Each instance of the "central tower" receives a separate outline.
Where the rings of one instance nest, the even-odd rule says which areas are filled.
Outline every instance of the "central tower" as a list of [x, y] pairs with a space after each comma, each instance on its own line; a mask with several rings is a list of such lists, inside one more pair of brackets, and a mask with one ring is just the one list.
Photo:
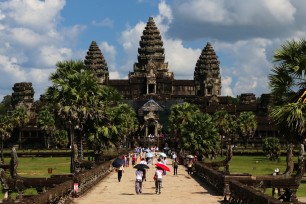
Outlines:
[[139, 43], [138, 54], [138, 62], [134, 64], [133, 71], [129, 73], [129, 78], [131, 86], [132, 93], [130, 94], [134, 97], [141, 95], [172, 95], [172, 89], [173, 73], [168, 71], [168, 63], [165, 63], [165, 56], [164, 52], [163, 43], [160, 33], [152, 17], [150, 17], [143, 32], [143, 34]]

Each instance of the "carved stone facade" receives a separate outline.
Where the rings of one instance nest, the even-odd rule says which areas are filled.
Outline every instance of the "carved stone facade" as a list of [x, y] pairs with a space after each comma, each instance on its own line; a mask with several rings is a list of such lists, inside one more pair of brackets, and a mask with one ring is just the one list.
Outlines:
[[[109, 76], [105, 60], [100, 50], [94, 41], [90, 46], [85, 61], [87, 67], [96, 71], [99, 70], [103, 70], [103, 74], [97, 74], [100, 84], [111, 86], [115, 88], [123, 95], [125, 99], [149, 99], [151, 98], [159, 100], [177, 99], [189, 97], [210, 96], [221, 96], [221, 82], [219, 62], [211, 44], [207, 43], [200, 56], [196, 64], [194, 75], [194, 80], [175, 80], [173, 72], [170, 72], [168, 68], [168, 63], [165, 62], [165, 57], [162, 38], [153, 18], [150, 17], [145, 27], [139, 43], [138, 54], [138, 62], [134, 63], [133, 71], [128, 74], [128, 79], [113, 80], [108, 78]], [[98, 68], [98, 61], [102, 62], [100, 66], [102, 68]]]
[[[259, 138], [269, 136], [275, 136], [276, 130], [270, 123], [267, 113], [268, 107], [272, 102], [269, 94], [264, 94], [261, 102], [257, 101], [255, 95], [251, 93], [242, 94], [239, 98], [239, 102], [233, 102], [231, 97], [227, 96], [221, 96], [221, 87], [220, 64], [211, 43], [208, 42], [202, 51], [195, 65], [193, 80], [179, 80], [175, 79], [173, 72], [169, 71], [169, 65], [165, 60], [165, 56], [162, 38], [160, 33], [152, 17], [150, 17], [144, 29], [139, 43], [138, 54], [138, 62], [134, 63], [133, 70], [128, 75], [128, 79], [109, 79], [107, 67], [104, 57], [95, 42], [91, 44], [84, 63], [91, 69], [97, 70], [95, 65], [97, 61], [103, 61], [102, 75], [97, 75], [101, 84], [113, 87], [123, 95], [124, 101], [132, 105], [137, 113], [138, 119], [140, 123], [140, 136], [157, 135], [167, 130], [167, 119], [169, 115], [171, 106], [175, 104], [186, 102], [197, 104], [202, 111], [211, 114], [221, 109], [225, 109], [230, 114], [237, 115], [241, 112], [246, 111], [252, 111], [257, 115], [258, 127], [256, 134]], [[150, 111], [146, 112], [143, 109], [151, 99], [164, 110]]]

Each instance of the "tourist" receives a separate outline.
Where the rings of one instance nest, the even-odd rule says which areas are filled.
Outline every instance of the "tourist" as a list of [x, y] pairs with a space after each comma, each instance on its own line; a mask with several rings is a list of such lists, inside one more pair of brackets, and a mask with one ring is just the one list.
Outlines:
[[162, 169], [158, 167], [157, 167], [154, 175], [155, 185], [155, 191], [157, 195], [157, 193], [161, 194], [162, 181], [163, 169]]
[[174, 159], [173, 162], [173, 168], [174, 172], [173, 170], [175, 176], [176, 174], [177, 176], [178, 163], [177, 159]]
[[[279, 175], [279, 170], [277, 167], [274, 171], [273, 176], [275, 176]], [[275, 188], [272, 188], [272, 195], [274, 198], [275, 192]], [[280, 188], [277, 188], [277, 193], [279, 197], [280, 195]]]
[[137, 154], [135, 152], [132, 157], [132, 165], [135, 165], [137, 161]]
[[[163, 162], [163, 163], [166, 167], [168, 162], [167, 160], [167, 157], [164, 157]], [[166, 172], [165, 169], [163, 174], [166, 175]]]
[[172, 158], [173, 160], [177, 159], [177, 156], [175, 152], [172, 152]]
[[129, 167], [130, 160], [131, 154], [129, 153], [127, 154], [126, 167]]
[[191, 159], [189, 159], [189, 161], [187, 165], [187, 170], [189, 176], [190, 174], [191, 176], [192, 172], [193, 163]]
[[118, 175], [118, 181], [120, 182], [123, 174], [124, 172], [124, 168], [122, 164], [118, 169], [117, 171]]
[[142, 187], [143, 175], [143, 171], [141, 169], [137, 169], [135, 174], [136, 174], [135, 188], [136, 194], [141, 194], [142, 192]]
[[278, 200], [282, 200], [284, 202], [290, 202], [292, 193], [291, 192], [289, 188], [286, 188], [284, 193], [278, 198]]
[[[142, 181], [146, 181], [146, 172], [147, 170], [146, 169], [142, 169], [143, 173]], [[140, 164], [146, 164], [147, 166], [147, 163], [143, 157], [140, 162]]]

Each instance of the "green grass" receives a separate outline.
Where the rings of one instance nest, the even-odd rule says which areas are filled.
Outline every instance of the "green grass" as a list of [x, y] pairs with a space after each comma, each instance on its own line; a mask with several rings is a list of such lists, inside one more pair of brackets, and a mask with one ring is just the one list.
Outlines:
[[[65, 174], [70, 172], [70, 157], [19, 157], [18, 160], [18, 164], [17, 171], [18, 175], [19, 175], [23, 177], [41, 177], [46, 178], [53, 174]], [[53, 169], [52, 174], [48, 174], [48, 168], [52, 168]], [[9, 163], [10, 159], [6, 157], [5, 162], [5, 163]]]

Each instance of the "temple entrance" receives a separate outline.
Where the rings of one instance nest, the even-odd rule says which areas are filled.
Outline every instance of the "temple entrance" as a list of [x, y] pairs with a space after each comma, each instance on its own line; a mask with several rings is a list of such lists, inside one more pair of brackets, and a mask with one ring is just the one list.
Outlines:
[[149, 125], [148, 128], [148, 135], [155, 136], [155, 125], [151, 124], [153, 125]]
[[155, 84], [148, 84], [148, 94], [156, 93], [155, 92]]
[[[142, 106], [139, 110], [143, 115], [144, 119], [143, 125], [141, 125], [144, 129], [144, 138], [145, 142], [143, 142], [149, 146], [159, 146], [159, 134], [162, 130], [163, 126], [160, 122], [159, 117], [159, 113], [160, 111], [164, 111], [162, 107], [157, 104], [153, 99], [150, 99], [149, 101]], [[150, 87], [154, 87], [152, 88], [155, 89], [155, 85], [151, 83]]]

